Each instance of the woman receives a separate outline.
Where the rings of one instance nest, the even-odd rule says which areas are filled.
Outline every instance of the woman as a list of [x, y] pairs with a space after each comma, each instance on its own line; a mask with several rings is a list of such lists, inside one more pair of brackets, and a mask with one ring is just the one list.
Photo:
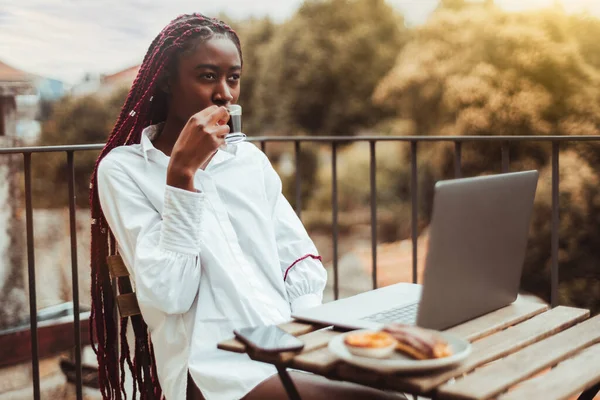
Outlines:
[[[252, 361], [247, 356], [217, 350], [216, 343], [231, 336], [234, 328], [266, 324], [276, 324], [289, 320], [291, 311], [320, 304], [326, 281], [326, 274], [315, 247], [281, 191], [281, 182], [265, 155], [252, 144], [225, 145], [224, 137], [229, 131], [227, 105], [238, 101], [242, 66], [242, 52], [237, 34], [221, 21], [194, 14], [175, 18], [152, 42], [110, 137], [97, 162], [91, 185], [92, 237], [92, 330], [98, 340], [97, 349], [101, 388], [104, 398], [120, 398], [123, 392], [124, 362], [128, 363], [142, 398], [160, 397], [161, 393], [168, 399], [203, 398], [209, 399], [285, 399], [285, 393], [272, 366]], [[116, 251], [121, 255], [135, 283], [135, 291], [146, 326], [134, 326], [136, 341], [135, 357], [132, 363], [125, 335], [126, 320], [121, 326], [120, 373], [116, 354], [117, 330], [114, 324], [114, 307], [105, 260], [107, 255]], [[380, 392], [352, 385], [333, 382], [308, 374], [294, 373], [293, 378], [304, 398], [378, 398]], [[150, 360], [152, 369], [144, 369], [145, 360]]]

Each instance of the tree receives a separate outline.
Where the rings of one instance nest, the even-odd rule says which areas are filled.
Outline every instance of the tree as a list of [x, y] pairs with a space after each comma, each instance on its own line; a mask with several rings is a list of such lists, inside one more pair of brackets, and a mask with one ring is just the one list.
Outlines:
[[[568, 150], [561, 153], [559, 179], [560, 183], [560, 223], [558, 228], [559, 240], [559, 296], [561, 304], [571, 304], [600, 311], [600, 275], [598, 271], [598, 261], [600, 257], [600, 236], [597, 229], [600, 224], [600, 176], [575, 150]], [[545, 298], [549, 297], [551, 266], [551, 213], [552, 207], [551, 198], [551, 167], [547, 166], [541, 169], [535, 203], [535, 211], [532, 218], [528, 251], [526, 258], [526, 272], [523, 283], [534, 293]]]
[[438, 7], [438, 9], [447, 9], [458, 10], [463, 9], [470, 6], [467, 0], [440, 0]]
[[[92, 95], [80, 98], [65, 97], [52, 106], [52, 113], [43, 124], [39, 144], [46, 146], [57, 145], [96, 144], [105, 142], [119, 113], [129, 88], [124, 88], [114, 93], [108, 100], [102, 100]], [[34, 206], [43, 208], [62, 207], [68, 204], [68, 181], [70, 174], [65, 153], [43, 153], [35, 155], [32, 159], [32, 183]], [[98, 155], [98, 151], [80, 151], [75, 153], [74, 162], [77, 206], [86, 207], [88, 202], [89, 179]]]
[[[596, 47], [573, 27], [573, 20], [558, 9], [526, 14], [510, 14], [493, 7], [474, 7], [458, 9], [439, 9], [430, 21], [416, 31], [411, 41], [405, 46], [392, 70], [379, 84], [374, 95], [376, 103], [392, 105], [401, 121], [409, 120], [416, 135], [600, 135], [600, 73], [593, 63], [596, 56], [583, 53], [583, 49]], [[579, 145], [563, 145], [562, 150], [566, 152], [561, 181], [561, 215], [560, 240], [562, 298], [572, 304], [588, 304], [585, 293], [581, 291], [581, 279], [587, 279], [589, 289], [597, 290], [600, 285], [600, 273], [589, 268], [600, 261], [597, 245], [600, 239], [597, 228], [600, 217], [600, 210], [597, 206], [600, 159], [599, 146]], [[541, 168], [540, 192], [545, 198], [536, 200], [535, 214], [523, 283], [524, 288], [548, 298], [549, 247], [550, 229], [549, 221], [548, 172], [550, 156], [548, 144], [526, 142], [510, 147], [511, 169]], [[499, 144], [465, 144], [462, 154], [462, 170], [466, 176], [500, 171], [500, 153]], [[440, 144], [424, 148], [420, 153], [427, 155], [438, 179], [453, 177], [454, 150], [452, 144]]]
[[379, 79], [387, 73], [403, 43], [403, 21], [384, 0], [336, 0], [320, 1], [312, 0], [304, 3], [295, 16], [278, 28], [260, 56], [258, 82], [253, 94], [252, 101], [256, 117], [254, 124], [260, 127], [262, 132], [273, 131], [285, 133], [297, 130], [313, 134], [349, 134], [378, 120], [382, 114], [382, 107], [375, 106], [370, 99], [373, 90]]
[[569, 24], [569, 28], [572, 32], [578, 45], [579, 45], [580, 51], [585, 60], [597, 68], [600, 68], [600, 43], [597, 38], [600, 38], [600, 19], [585, 14], [583, 15], [574, 15], [570, 17]]
[[261, 83], [258, 77], [261, 66], [264, 59], [265, 49], [272, 39], [278, 26], [269, 19], [265, 18], [263, 19], [253, 19], [242, 22], [237, 30], [239, 36], [241, 41], [244, 61], [241, 83], [241, 93], [239, 102], [243, 107], [243, 116], [244, 132], [252, 134], [260, 131], [260, 126], [257, 122], [256, 113], [257, 106], [253, 100], [255, 92]]

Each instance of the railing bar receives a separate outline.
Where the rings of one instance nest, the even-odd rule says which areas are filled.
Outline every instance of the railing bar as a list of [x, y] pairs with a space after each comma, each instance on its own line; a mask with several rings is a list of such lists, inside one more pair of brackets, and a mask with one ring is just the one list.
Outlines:
[[455, 176], [457, 179], [462, 177], [461, 165], [462, 151], [462, 143], [458, 140], [455, 144], [454, 166], [454, 170]]
[[371, 140], [370, 145], [370, 188], [371, 222], [371, 242], [372, 264], [372, 283], [373, 289], [376, 289], [378, 285], [377, 276], [377, 207], [376, 184], [376, 142]]
[[381, 136], [370, 135], [366, 136], [321, 136], [317, 137], [311, 136], [282, 136], [256, 137], [248, 138], [249, 141], [260, 141], [267, 140], [271, 142], [295, 142], [293, 141], [321, 143], [328, 142], [344, 143], [355, 142], [368, 142], [374, 140], [379, 141], [390, 142], [464, 142], [532, 142], [600, 142], [600, 135], [588, 136], [579, 135], [567, 136], [467, 136]]
[[29, 294], [30, 316], [31, 349], [32, 353], [32, 372], [34, 399], [39, 400], [40, 396], [39, 350], [38, 345], [37, 316], [37, 302], [36, 293], [35, 270], [34, 247], [32, 204], [31, 181], [31, 153], [23, 153], [24, 157], [24, 172], [26, 204], [26, 228], [27, 246], [28, 262]]
[[294, 142], [295, 154], [295, 170], [296, 174], [295, 181], [296, 208], [296, 212], [299, 218], [301, 218], [302, 202], [301, 178], [300, 159], [300, 142]]
[[411, 220], [412, 244], [412, 275], [413, 283], [417, 283], [418, 279], [417, 264], [418, 251], [417, 253], [418, 239], [418, 231], [417, 227], [418, 219], [418, 191], [417, 158], [417, 142], [414, 140], [411, 144], [411, 213], [412, 211]]
[[79, 151], [97, 150], [101, 150], [104, 146], [104, 144], [88, 144], [84, 145], [75, 145], [53, 146], [38, 146], [18, 147], [14, 147], [0, 148], [0, 154], [20, 154], [29, 153], [52, 152]]
[[334, 298], [336, 301], [339, 297], [339, 284], [338, 261], [338, 204], [337, 181], [337, 143], [332, 141], [332, 156], [331, 160], [332, 164], [332, 210], [333, 256], [334, 284]]
[[[600, 142], [600, 135], [544, 136], [432, 136], [370, 136], [322, 136], [318, 137], [310, 136], [282, 136], [260, 137], [249, 137], [247, 140], [251, 142], [260, 142], [263, 150], [265, 141], [274, 142], [287, 142], [340, 143], [377, 141], [410, 142], [515, 142]], [[86, 145], [48, 146], [14, 147], [0, 148], [0, 155], [5, 154], [16, 154], [46, 152], [54, 152], [77, 151], [100, 150], [104, 147], [104, 144], [88, 144]]]
[[551, 306], [556, 307], [559, 302], [558, 296], [559, 274], [558, 256], [559, 244], [559, 160], [559, 143], [555, 141], [552, 145], [552, 220], [551, 243], [551, 257], [552, 261], [551, 268]]
[[76, 213], [75, 178], [74, 163], [74, 151], [67, 151], [67, 159], [69, 174], [69, 181], [68, 185], [69, 195], [69, 214], [70, 228], [72, 280], [73, 300], [74, 329], [75, 341], [76, 386], [76, 396], [77, 400], [83, 400], [82, 389], [82, 380], [81, 357], [82, 353], [80, 321], [80, 309], [79, 298], [78, 275], [77, 248]]
[[510, 168], [509, 166], [510, 162], [510, 155], [509, 142], [504, 142], [502, 145], [501, 149], [502, 167], [502, 173], [508, 173]]

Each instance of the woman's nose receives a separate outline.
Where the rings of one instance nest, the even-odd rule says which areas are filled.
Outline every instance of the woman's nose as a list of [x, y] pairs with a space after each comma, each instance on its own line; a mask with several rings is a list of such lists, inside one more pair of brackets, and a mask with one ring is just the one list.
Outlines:
[[231, 88], [229, 86], [226, 81], [220, 84], [214, 94], [213, 99], [216, 102], [227, 104], [231, 102], [233, 100], [233, 96], [231, 92]]

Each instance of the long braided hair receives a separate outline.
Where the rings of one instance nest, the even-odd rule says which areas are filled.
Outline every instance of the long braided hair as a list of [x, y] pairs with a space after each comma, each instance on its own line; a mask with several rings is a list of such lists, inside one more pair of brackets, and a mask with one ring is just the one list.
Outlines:
[[[140, 143], [142, 130], [149, 125], [165, 121], [168, 110], [168, 94], [160, 88], [162, 82], [168, 74], [176, 73], [177, 61], [181, 53], [192, 50], [197, 43], [216, 37], [226, 37], [234, 43], [242, 57], [240, 41], [236, 33], [224, 22], [198, 14], [181, 15], [168, 24], [151, 43], [108, 140], [96, 162], [90, 185], [91, 231], [91, 293], [92, 301], [90, 321], [90, 339], [99, 363], [99, 386], [104, 399], [119, 399], [126, 398], [124, 386], [126, 363], [133, 377], [133, 399], [139, 392], [141, 400], [161, 399], [162, 393], [158, 380], [152, 345], [149, 339], [146, 325], [140, 316], [131, 317], [135, 338], [134, 356], [131, 356], [126, 336], [128, 318], [122, 318], [118, 330], [115, 309], [115, 301], [111, 285], [107, 262], [107, 255], [117, 254], [115, 240], [102, 211], [97, 190], [97, 171], [100, 161], [115, 147]], [[117, 353], [119, 342], [120, 331], [120, 349]]]

